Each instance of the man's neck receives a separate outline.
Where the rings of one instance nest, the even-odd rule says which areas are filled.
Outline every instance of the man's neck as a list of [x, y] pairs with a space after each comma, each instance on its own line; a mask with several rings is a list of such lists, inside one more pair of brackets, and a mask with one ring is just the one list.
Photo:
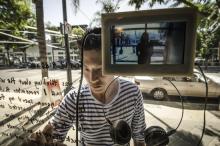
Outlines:
[[119, 89], [119, 87], [118, 80], [115, 80], [107, 89], [106, 94], [105, 92], [98, 94], [96, 94], [92, 93], [95, 98], [99, 101], [104, 104], [110, 103], [116, 95]]

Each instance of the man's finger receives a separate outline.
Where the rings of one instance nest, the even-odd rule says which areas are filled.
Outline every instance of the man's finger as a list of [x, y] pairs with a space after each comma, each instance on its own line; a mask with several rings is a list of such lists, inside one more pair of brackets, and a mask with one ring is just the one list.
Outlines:
[[52, 135], [53, 131], [53, 128], [51, 124], [49, 124], [45, 126], [43, 130], [43, 134], [48, 135]]
[[36, 141], [41, 144], [43, 144], [47, 143], [47, 141], [43, 133], [41, 132], [37, 132], [36, 135]]
[[48, 126], [47, 124], [43, 130], [43, 133], [48, 143], [54, 142], [53, 141], [53, 136], [52, 138], [53, 129], [52, 125], [48, 124]]

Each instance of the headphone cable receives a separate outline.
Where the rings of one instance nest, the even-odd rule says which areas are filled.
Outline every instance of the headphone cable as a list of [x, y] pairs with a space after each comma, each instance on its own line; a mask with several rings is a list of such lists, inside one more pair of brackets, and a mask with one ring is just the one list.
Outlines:
[[183, 99], [178, 89], [173, 83], [171, 80], [167, 79], [164, 79], [170, 82], [176, 90], [177, 91], [179, 96], [181, 100], [182, 113], [181, 118], [176, 128], [171, 130], [167, 132], [168, 137], [169, 136], [175, 133], [179, 127], [182, 122], [183, 117], [184, 113], [184, 104]]
[[[121, 76], [118, 76], [112, 80], [108, 85], [104, 93], [104, 103], [105, 105], [106, 99], [106, 93], [108, 89], [113, 82]], [[104, 110], [104, 105], [103, 106], [103, 111], [104, 117], [109, 124], [112, 125], [111, 121], [107, 118]]]
[[197, 145], [198, 146], [200, 146], [201, 143], [203, 138], [206, 126], [206, 112], [207, 104], [208, 90], [208, 85], [205, 74], [204, 73], [202, 69], [199, 64], [195, 64], [199, 67], [201, 73], [202, 73], [203, 78], [204, 78], [206, 89], [205, 101], [204, 108], [204, 114], [203, 118], [204, 116], [203, 123], [203, 127], [201, 136], [199, 141]]
[[79, 86], [76, 100], [76, 126], [75, 124], [76, 128], [76, 146], [78, 146], [78, 128], [79, 130], [78, 126], [79, 116], [79, 110], [78, 112], [79, 108], [79, 96], [81, 95], [80, 92], [82, 86], [83, 76], [83, 63], [84, 65], [83, 60], [83, 52], [84, 54], [83, 48], [85, 44], [85, 40], [86, 40], [89, 34], [89, 32], [83, 39], [81, 46], [81, 74]]

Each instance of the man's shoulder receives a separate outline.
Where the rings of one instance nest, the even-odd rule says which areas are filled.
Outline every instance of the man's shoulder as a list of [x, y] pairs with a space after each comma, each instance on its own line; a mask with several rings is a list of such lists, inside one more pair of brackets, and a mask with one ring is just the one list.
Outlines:
[[131, 79], [127, 79], [121, 78], [118, 80], [120, 81], [120, 85], [123, 87], [127, 86], [128, 88], [128, 86], [131, 87], [138, 89], [138, 87]]

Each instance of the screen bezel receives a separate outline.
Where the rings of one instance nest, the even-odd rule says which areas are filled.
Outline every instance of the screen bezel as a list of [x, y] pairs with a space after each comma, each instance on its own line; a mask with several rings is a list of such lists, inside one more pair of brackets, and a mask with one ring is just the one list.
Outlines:
[[[110, 13], [102, 14], [102, 59], [103, 75], [139, 75], [170, 76], [185, 75], [190, 76], [193, 72], [195, 52], [196, 39], [197, 11], [191, 8], [173, 8], [171, 9], [162, 9], [152, 10], [138, 11], [130, 12]], [[142, 23], [166, 22], [177, 22], [182, 21], [186, 22], [185, 42], [184, 55], [184, 64], [111, 64], [111, 50], [105, 48], [110, 48], [111, 43], [110, 41], [110, 27], [113, 25], [139, 24]]]

